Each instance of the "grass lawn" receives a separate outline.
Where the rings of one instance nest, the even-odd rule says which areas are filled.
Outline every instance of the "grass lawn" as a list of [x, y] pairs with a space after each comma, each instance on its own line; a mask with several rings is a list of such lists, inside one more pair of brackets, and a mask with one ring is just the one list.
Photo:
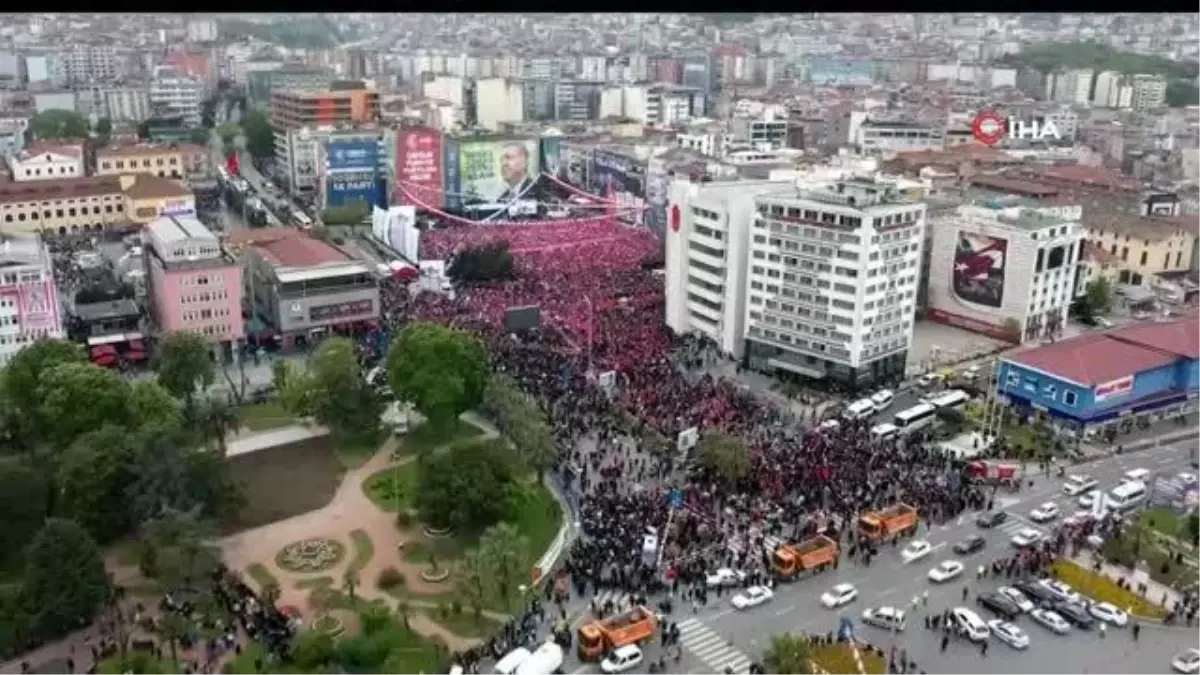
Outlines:
[[403, 560], [408, 563], [422, 565], [428, 563], [431, 554], [437, 555], [438, 561], [442, 562], [461, 558], [466, 547], [471, 542], [465, 542], [456, 537], [445, 537], [443, 538], [423, 538], [405, 542], [402, 555]]
[[456, 420], [453, 426], [440, 430], [427, 423], [417, 425], [404, 435], [395, 454], [399, 456], [411, 454], [418, 454], [435, 449], [441, 446], [476, 437], [484, 433], [482, 429], [461, 420]]
[[1177, 538], [1185, 542], [1187, 538], [1183, 522], [1172, 509], [1164, 507], [1146, 509], [1139, 514], [1139, 524], [1169, 536]]
[[327, 576], [304, 579], [295, 582], [294, 587], [301, 590], [316, 590], [320, 589], [331, 588], [334, 583], [334, 578]]
[[1115, 580], [1087, 569], [1075, 563], [1067, 561], [1058, 561], [1052, 565], [1053, 576], [1067, 584], [1083, 595], [1099, 601], [1108, 602], [1133, 614], [1149, 618], [1160, 619], [1167, 615], [1164, 608], [1145, 599], [1135, 592], [1121, 588], [1117, 584]]
[[513, 514], [511, 518], [520, 533], [528, 540], [531, 559], [530, 564], [536, 563], [553, 541], [562, 523], [562, 514], [558, 503], [543, 485], [530, 482], [514, 496]]
[[862, 672], [871, 675], [883, 675], [887, 670], [886, 659], [867, 648], [860, 646], [859, 653], [863, 662], [864, 670], [860, 671], [849, 644], [841, 643], [836, 643], [831, 645], [810, 646], [810, 658], [819, 667], [830, 674], [854, 674]]
[[277, 578], [269, 571], [267, 567], [260, 563], [253, 563], [247, 567], [246, 572], [255, 582], [259, 587], [260, 591], [269, 585], [278, 584]]
[[350, 532], [354, 550], [354, 556], [349, 565], [348, 570], [353, 570], [356, 574], [360, 573], [369, 563], [374, 553], [374, 546], [373, 542], [367, 533], [361, 529], [356, 529]]
[[278, 521], [322, 507], [332, 499], [341, 480], [343, 468], [334, 457], [328, 436], [299, 441], [233, 457], [228, 460], [232, 476], [242, 485], [246, 500], [245, 506], [237, 516], [224, 524], [226, 531], [238, 531]]
[[285, 410], [280, 402], [276, 399], [269, 399], [262, 403], [250, 403], [242, 406], [239, 411], [239, 416], [242, 426], [254, 432], [270, 430], [291, 425], [297, 423], [297, 418]]
[[469, 638], [487, 638], [497, 633], [502, 627], [501, 623], [485, 615], [481, 615], [477, 620], [470, 608], [465, 608], [457, 614], [450, 610], [443, 615], [435, 610], [423, 610], [429, 618], [459, 636]]
[[351, 444], [345, 445], [339, 444], [334, 447], [333, 453], [337, 460], [345, 469], [350, 470], [356, 469], [360, 467], [373, 457], [379, 449], [379, 444]]
[[376, 472], [363, 481], [362, 487], [369, 499], [379, 508], [388, 512], [397, 512], [398, 508], [406, 510], [415, 508], [417, 481], [417, 461], [410, 461], [405, 464]]

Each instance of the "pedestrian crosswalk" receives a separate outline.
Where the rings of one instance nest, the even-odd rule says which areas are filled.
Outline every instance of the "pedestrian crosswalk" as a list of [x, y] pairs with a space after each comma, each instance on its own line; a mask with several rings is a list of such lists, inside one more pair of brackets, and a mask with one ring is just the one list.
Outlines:
[[[787, 541], [774, 535], [767, 535], [763, 537], [762, 551], [773, 552]], [[727, 548], [734, 553], [738, 554], [742, 552], [743, 542], [739, 539], [728, 541]]]
[[632, 594], [627, 592], [613, 589], [606, 589], [596, 594], [595, 599], [595, 603], [598, 607], [602, 607], [610, 600], [618, 611], [629, 604], [632, 600]]
[[1018, 532], [1027, 529], [1032, 529], [1038, 531], [1044, 536], [1047, 534], [1045, 529], [1022, 517], [1010, 514], [1010, 517], [1002, 524], [995, 528], [1009, 538]]
[[725, 673], [727, 668], [733, 673], [740, 675], [748, 673], [752, 660], [735, 647], [731, 646], [725, 639], [696, 618], [689, 618], [678, 623], [680, 644], [702, 661], [706, 665], [712, 668], [714, 673]]

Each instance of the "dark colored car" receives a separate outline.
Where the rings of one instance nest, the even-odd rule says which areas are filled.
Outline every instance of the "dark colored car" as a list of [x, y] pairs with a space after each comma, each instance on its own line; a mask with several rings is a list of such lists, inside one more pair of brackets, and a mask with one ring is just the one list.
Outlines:
[[1059, 600], [1054, 594], [1044, 587], [1036, 583], [1025, 581], [1020, 581], [1011, 585], [1018, 590], [1036, 604], [1041, 605], [1047, 605], [1055, 603]]
[[977, 603], [981, 606], [1009, 622], [1013, 621], [1022, 613], [1020, 608], [1014, 603], [1006, 597], [997, 593], [987, 593], [977, 597]]
[[1060, 601], [1052, 604], [1051, 609], [1078, 628], [1084, 630], [1090, 630], [1094, 627], [1096, 620], [1087, 610], [1082, 604]]
[[960, 555], [969, 555], [981, 550], [985, 547], [986, 541], [984, 537], [980, 535], [975, 535], [955, 544], [953, 550]]
[[1003, 523], [1007, 520], [1008, 514], [1003, 511], [988, 511], [979, 515], [976, 520], [976, 524], [982, 528], [991, 528]]

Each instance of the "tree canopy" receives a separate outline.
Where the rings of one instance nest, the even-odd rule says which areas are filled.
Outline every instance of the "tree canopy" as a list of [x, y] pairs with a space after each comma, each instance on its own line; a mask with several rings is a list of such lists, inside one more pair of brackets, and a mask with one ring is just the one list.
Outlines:
[[1049, 42], [1026, 47], [1016, 54], [1004, 57], [1000, 60], [1011, 65], [1025, 66], [1044, 72], [1049, 72], [1059, 68], [1090, 68], [1097, 72], [1114, 71], [1126, 74], [1143, 74], [1162, 75], [1170, 79], [1194, 79], [1198, 74], [1196, 62], [1175, 61], [1161, 57], [1120, 50], [1103, 43], [1091, 41], [1076, 42]]
[[241, 127], [246, 140], [246, 149], [255, 158], [269, 159], [274, 157], [274, 133], [269, 120], [265, 112], [258, 108], [247, 109], [241, 119]]
[[511, 279], [513, 275], [513, 261], [508, 241], [496, 241], [472, 247], [468, 247], [456, 254], [447, 269], [447, 276], [458, 283], [477, 283]]
[[29, 546], [26, 567], [22, 585], [26, 606], [31, 615], [31, 630], [34, 635], [43, 636], [61, 635], [78, 627], [82, 621], [90, 620], [109, 597], [110, 591], [107, 575], [98, 548], [87, 532], [71, 521], [53, 518], [46, 521]]
[[465, 442], [422, 456], [417, 488], [416, 503], [423, 520], [437, 527], [451, 527], [461, 531], [477, 531], [499, 521], [508, 512], [510, 488], [514, 476], [512, 459], [503, 441]]
[[326, 226], [356, 226], [361, 225], [371, 212], [371, 205], [365, 201], [359, 200], [340, 206], [336, 206], [325, 209], [322, 213], [321, 220]]
[[805, 637], [787, 633], [772, 636], [770, 645], [764, 654], [763, 663], [765, 669], [768, 673], [806, 675], [813, 672], [810, 655], [811, 651], [809, 642]]
[[389, 380], [394, 395], [399, 399], [410, 403], [432, 424], [443, 428], [451, 424], [464, 412], [479, 404], [488, 380], [489, 370], [488, 355], [482, 343], [473, 335], [431, 323], [418, 323], [406, 327], [390, 348], [387, 361]]
[[717, 431], [706, 431], [700, 439], [696, 448], [697, 462], [725, 480], [736, 481], [746, 476], [751, 467], [748, 445], [742, 439]]
[[30, 120], [29, 131], [35, 139], [42, 140], [85, 139], [89, 137], [89, 123], [82, 115], [74, 111], [61, 109], [52, 109], [40, 113]]
[[282, 397], [285, 405], [293, 414], [312, 417], [330, 429], [331, 434], [344, 441], [369, 443], [376, 441], [379, 436], [383, 403], [374, 389], [366, 381], [359, 368], [356, 349], [350, 340], [338, 337], [326, 340], [319, 346], [311, 359], [307, 370], [291, 369], [274, 375], [284, 383]]
[[160, 341], [154, 365], [157, 373], [159, 383], [171, 394], [191, 404], [197, 392], [205, 390], [215, 382], [215, 368], [208, 343], [203, 336], [196, 333], [180, 331], [168, 334]]

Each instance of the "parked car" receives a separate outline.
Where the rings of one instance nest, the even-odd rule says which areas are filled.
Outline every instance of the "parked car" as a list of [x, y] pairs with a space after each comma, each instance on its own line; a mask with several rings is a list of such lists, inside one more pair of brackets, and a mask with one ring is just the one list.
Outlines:
[[1058, 506], [1053, 502], [1046, 502], [1033, 510], [1030, 515], [1030, 519], [1036, 523], [1044, 523], [1058, 517], [1060, 513]]
[[1031, 528], [1023, 528], [1013, 535], [1010, 540], [1013, 546], [1020, 548], [1028, 547], [1036, 544], [1042, 540], [1044, 536], [1041, 531]]
[[1054, 612], [1082, 630], [1090, 630], [1095, 626], [1096, 620], [1084, 605], [1074, 602], [1064, 601], [1060, 601], [1053, 604], [1051, 608]]
[[1036, 604], [1034, 605], [1057, 602], [1058, 597], [1042, 586], [1036, 583], [1027, 581], [1017, 581], [1012, 586]]
[[1026, 648], [1030, 645], [1030, 640], [1027, 634], [1020, 628], [1011, 622], [998, 619], [994, 619], [987, 622], [987, 625], [993, 635], [1002, 642], [1015, 649], [1021, 650]]
[[1003, 595], [993, 592], [976, 596], [977, 604], [1008, 621], [1014, 621], [1016, 617], [1022, 613], [1021, 608]]
[[1064, 493], [1069, 496], [1075, 496], [1085, 492], [1096, 488], [1098, 484], [1097, 480], [1089, 476], [1083, 475], [1072, 475], [1067, 477], [1063, 487]]
[[1180, 673], [1187, 675], [1192, 675], [1200, 672], [1200, 649], [1190, 648], [1180, 653], [1172, 659], [1171, 664], [1172, 669]]
[[1070, 624], [1058, 614], [1050, 609], [1039, 608], [1032, 611], [1030, 617], [1037, 623], [1057, 634], [1064, 635], [1070, 631]]
[[643, 655], [638, 645], [625, 645], [613, 650], [601, 663], [601, 671], [607, 675], [611, 675], [632, 670], [641, 665], [643, 661]]
[[1035, 603], [1019, 590], [1010, 586], [1000, 586], [996, 592], [1006, 598], [1019, 608], [1023, 613], [1027, 613], [1031, 611], [1035, 608]]
[[1068, 584], [1052, 579], [1043, 579], [1037, 582], [1042, 587], [1048, 590], [1056, 600], [1077, 603], [1081, 601], [1080, 595], [1071, 588]]
[[1117, 627], [1125, 627], [1128, 622], [1128, 614], [1111, 603], [1105, 602], [1093, 602], [1088, 605], [1088, 610], [1091, 615], [1097, 619], [1104, 622]]

